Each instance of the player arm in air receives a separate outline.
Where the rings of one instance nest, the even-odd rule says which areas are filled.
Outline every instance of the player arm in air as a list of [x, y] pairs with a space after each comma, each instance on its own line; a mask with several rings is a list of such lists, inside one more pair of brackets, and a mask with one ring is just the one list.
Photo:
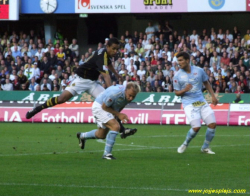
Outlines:
[[108, 67], [109, 70], [111, 70], [111, 73], [112, 71], [117, 79], [121, 78], [122, 80], [122, 76], [117, 73], [112, 64], [109, 64]]
[[111, 86], [111, 79], [108, 71], [106, 72], [101, 72], [102, 77], [103, 76], [105, 83], [107, 87]]
[[206, 88], [210, 94], [212, 98], [212, 101], [213, 105], [217, 105], [218, 104], [218, 100], [217, 99], [215, 96], [214, 92], [209, 82], [210, 81], [204, 81], [203, 83]]

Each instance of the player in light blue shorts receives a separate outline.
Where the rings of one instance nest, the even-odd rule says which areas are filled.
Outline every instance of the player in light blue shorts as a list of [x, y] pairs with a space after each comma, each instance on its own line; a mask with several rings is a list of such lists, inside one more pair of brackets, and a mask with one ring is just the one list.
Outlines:
[[135, 82], [129, 82], [125, 88], [123, 85], [118, 85], [109, 87], [98, 96], [92, 106], [92, 112], [98, 126], [98, 129], [83, 133], [77, 133], [77, 137], [79, 140], [79, 146], [84, 150], [86, 140], [91, 139], [106, 139], [105, 151], [104, 152], [103, 159], [109, 159], [107, 160], [115, 159], [111, 153], [113, 147], [115, 142], [116, 136], [118, 135], [120, 128], [120, 123], [114, 118], [117, 117], [124, 123], [130, 120], [127, 115], [119, 112], [136, 97], [137, 93], [140, 92], [140, 86]]
[[190, 57], [188, 53], [184, 52], [180, 52], [177, 56], [178, 62], [181, 69], [175, 74], [173, 81], [174, 86], [175, 94], [182, 97], [182, 102], [184, 109], [186, 115], [191, 125], [191, 129], [187, 133], [186, 139], [182, 145], [177, 149], [178, 153], [183, 153], [186, 149], [190, 142], [197, 134], [201, 127], [201, 119], [206, 123], [207, 129], [204, 143], [201, 149], [202, 152], [209, 154], [215, 154], [209, 147], [210, 142], [211, 142], [215, 135], [216, 121], [214, 113], [210, 106], [207, 103], [202, 93], [202, 85], [204, 85], [212, 97], [212, 104], [217, 105], [218, 101], [215, 96], [212, 88], [208, 80], [208, 77], [204, 70], [198, 67], [194, 66], [190, 66]]

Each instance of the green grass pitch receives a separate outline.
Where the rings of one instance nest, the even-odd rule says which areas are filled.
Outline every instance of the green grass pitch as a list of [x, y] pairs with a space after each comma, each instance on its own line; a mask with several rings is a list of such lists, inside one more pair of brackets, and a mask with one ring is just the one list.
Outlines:
[[85, 150], [80, 150], [75, 133], [88, 131], [96, 128], [95, 124], [70, 124], [18, 123], [0, 123], [0, 196], [100, 196], [171, 196], [202, 195], [188, 193], [188, 189], [246, 189], [246, 194], [226, 194], [230, 195], [250, 195], [250, 127], [234, 127], [218, 126], [215, 137], [211, 145], [212, 150], [216, 152], [216, 155], [201, 154], [200, 149], [203, 143], [206, 128], [202, 127], [197, 137], [193, 139], [185, 153], [177, 154], [177, 148], [184, 140], [189, 127], [177, 125], [172, 126], [148, 125], [128, 125], [129, 128], [138, 127], [138, 133], [123, 140], [118, 136], [112, 154], [118, 159], [110, 161], [101, 159], [104, 148], [103, 140], [87, 140]]

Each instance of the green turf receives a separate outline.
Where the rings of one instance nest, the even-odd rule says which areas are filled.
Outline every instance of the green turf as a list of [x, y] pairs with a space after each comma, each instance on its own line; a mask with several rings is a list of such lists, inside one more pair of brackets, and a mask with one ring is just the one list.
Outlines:
[[[215, 155], [202, 154], [200, 150], [205, 134], [205, 127], [203, 127], [197, 137], [193, 140], [185, 153], [177, 154], [177, 148], [184, 140], [190, 126], [132, 125], [138, 128], [138, 132], [133, 136], [123, 139], [117, 138], [113, 153], [117, 160], [110, 161], [101, 159], [104, 147], [104, 141], [88, 140], [84, 151], [80, 150], [76, 137], [76, 131], [88, 131], [97, 127], [93, 124], [60, 124], [0, 123], [0, 196], [81, 196], [86, 195], [130, 196], [201, 195], [188, 193], [188, 189], [246, 189], [246, 195], [250, 194], [249, 186], [250, 180], [250, 127], [217, 127], [216, 136], [211, 146], [216, 153]], [[226, 194], [230, 195], [240, 195], [238, 194]]]

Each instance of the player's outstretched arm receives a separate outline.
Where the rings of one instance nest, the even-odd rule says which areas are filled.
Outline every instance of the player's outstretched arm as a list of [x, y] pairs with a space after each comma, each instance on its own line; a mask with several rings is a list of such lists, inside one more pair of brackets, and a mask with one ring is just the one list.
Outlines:
[[111, 86], [111, 79], [109, 73], [103, 72], [101, 73], [104, 79], [105, 83], [107, 87]]
[[112, 71], [110, 72], [113, 72], [114, 73], [116, 78], [119, 79], [119, 78], [123, 79], [122, 76], [117, 73], [112, 64], [110, 64], [109, 66], [108, 64], [108, 69]]
[[218, 102], [217, 98], [216, 98], [213, 90], [209, 82], [210, 81], [207, 81], [203, 82], [204, 85], [212, 97], [212, 103], [213, 105], [217, 105], [218, 103]]

